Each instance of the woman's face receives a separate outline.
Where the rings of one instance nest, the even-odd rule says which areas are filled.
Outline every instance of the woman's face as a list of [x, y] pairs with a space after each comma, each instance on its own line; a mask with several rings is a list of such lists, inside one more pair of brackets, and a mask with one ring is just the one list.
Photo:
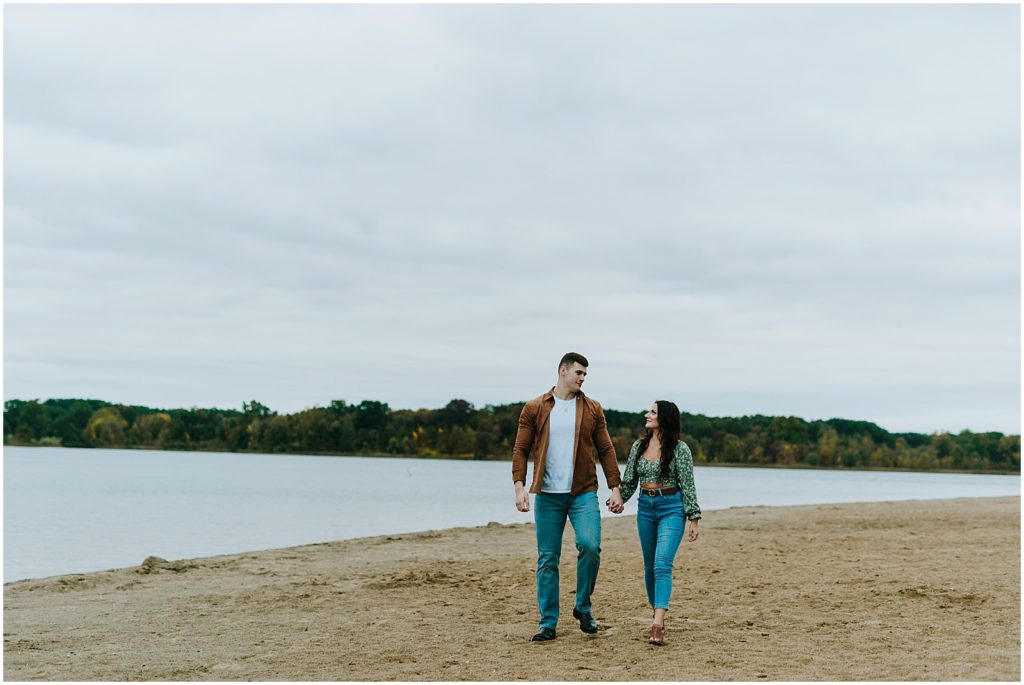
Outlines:
[[650, 410], [645, 415], [645, 428], [651, 430], [659, 430], [657, 403], [651, 405]]

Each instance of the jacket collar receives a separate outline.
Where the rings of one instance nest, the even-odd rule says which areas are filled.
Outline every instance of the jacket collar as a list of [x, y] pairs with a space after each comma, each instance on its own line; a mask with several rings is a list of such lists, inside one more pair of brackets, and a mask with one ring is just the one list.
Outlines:
[[[543, 401], [547, 402], [549, 401], [554, 405], [554, 392], [555, 386], [551, 386], [553, 387], [542, 396]], [[585, 396], [582, 390], [581, 390], [576, 393], [575, 398], [578, 399], [584, 399]]]

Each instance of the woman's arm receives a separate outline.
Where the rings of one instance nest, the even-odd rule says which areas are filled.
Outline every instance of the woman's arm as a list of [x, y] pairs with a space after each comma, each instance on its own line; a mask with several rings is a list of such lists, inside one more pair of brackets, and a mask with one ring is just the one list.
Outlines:
[[682, 492], [686, 518], [694, 521], [701, 519], [701, 511], [698, 502], [693, 473], [693, 459], [691, 451], [684, 441], [680, 441], [677, 445], [673, 465], [676, 469], [676, 477]]
[[623, 503], [629, 500], [636, 490], [638, 483], [638, 474], [636, 468], [636, 462], [640, 440], [636, 440], [633, 444], [630, 450], [625, 471], [622, 480], [620, 494]]

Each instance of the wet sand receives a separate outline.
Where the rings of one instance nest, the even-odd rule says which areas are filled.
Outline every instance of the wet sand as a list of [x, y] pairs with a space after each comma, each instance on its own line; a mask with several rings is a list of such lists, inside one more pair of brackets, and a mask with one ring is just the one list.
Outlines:
[[529, 643], [536, 628], [534, 531], [531, 524], [488, 526], [363, 539], [165, 563], [155, 560], [135, 568], [16, 582], [4, 585], [4, 677], [8, 680], [598, 680], [1006, 680], [1020, 680], [1020, 498], [997, 498], [769, 508], [758, 507], [706, 512], [699, 541], [680, 548], [665, 647], [647, 645], [649, 621], [634, 517], [604, 519], [602, 566], [593, 601], [601, 629], [595, 637], [581, 633], [571, 616], [576, 560], [568, 525], [562, 561], [562, 619], [555, 642]]

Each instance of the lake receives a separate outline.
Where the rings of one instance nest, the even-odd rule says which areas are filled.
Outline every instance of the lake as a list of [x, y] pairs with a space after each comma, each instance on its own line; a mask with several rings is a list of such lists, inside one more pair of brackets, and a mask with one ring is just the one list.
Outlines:
[[[150, 555], [176, 560], [359, 537], [466, 526], [532, 521], [532, 514], [517, 513], [514, 506], [510, 463], [414, 459], [87, 449], [4, 447], [4, 581], [134, 566]], [[719, 467], [696, 467], [694, 477], [703, 511], [749, 505], [781, 505], [1020, 495], [1020, 476]], [[626, 514], [636, 513], [636, 496], [627, 505]], [[609, 495], [602, 486], [601, 502]]]

